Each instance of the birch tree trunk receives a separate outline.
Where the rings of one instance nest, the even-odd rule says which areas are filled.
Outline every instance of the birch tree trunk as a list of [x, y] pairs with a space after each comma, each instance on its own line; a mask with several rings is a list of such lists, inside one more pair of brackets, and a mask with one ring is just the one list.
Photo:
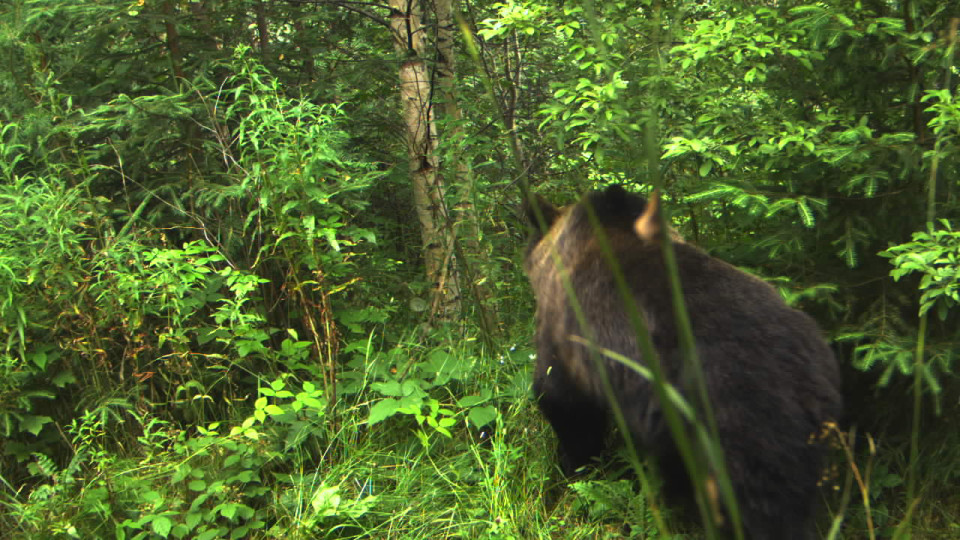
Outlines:
[[[474, 203], [475, 187], [473, 175], [459, 151], [454, 150], [451, 161], [443, 170], [454, 174], [453, 184], [457, 189], [457, 203], [454, 208], [454, 232], [463, 249], [458, 251], [457, 256], [462, 255], [461, 273], [470, 287], [470, 293], [476, 301], [481, 325], [487, 337], [494, 335], [497, 330], [496, 312], [489, 306], [490, 293], [483, 284], [477, 263], [485, 262], [485, 255], [480, 244], [481, 231]], [[436, 78], [441, 110], [449, 126], [444, 136], [447, 141], [453, 140], [455, 148], [463, 136], [460, 124], [462, 117], [455, 90], [456, 59], [454, 46], [456, 26], [453, 15], [454, 0], [433, 0], [437, 23], [437, 43]]]
[[424, 260], [427, 278], [431, 286], [430, 308], [432, 317], [442, 320], [451, 320], [459, 314], [460, 302], [460, 288], [454, 251], [454, 234], [445, 204], [445, 186], [437, 166], [436, 145], [436, 130], [431, 103], [431, 83], [424, 58], [425, 38], [420, 0], [389, 0], [390, 11], [390, 26], [396, 50], [401, 59], [400, 70], [400, 94], [406, 133], [406, 142], [416, 213], [421, 226]]

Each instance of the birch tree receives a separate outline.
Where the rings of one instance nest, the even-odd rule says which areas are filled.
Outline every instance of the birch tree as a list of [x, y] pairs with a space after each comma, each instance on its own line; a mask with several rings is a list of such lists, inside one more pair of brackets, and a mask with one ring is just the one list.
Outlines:
[[389, 0], [390, 12], [389, 24], [399, 58], [400, 97], [405, 128], [406, 145], [416, 213], [420, 224], [425, 268], [431, 290], [429, 303], [431, 314], [441, 320], [450, 320], [460, 312], [460, 285], [454, 250], [455, 237], [445, 202], [445, 184], [437, 163], [437, 130], [431, 102], [431, 83], [425, 59], [426, 34], [420, 0]]

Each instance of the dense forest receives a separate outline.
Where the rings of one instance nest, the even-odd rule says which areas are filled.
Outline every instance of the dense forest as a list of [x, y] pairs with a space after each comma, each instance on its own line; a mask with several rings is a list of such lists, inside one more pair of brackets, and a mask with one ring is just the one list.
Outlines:
[[846, 415], [834, 435], [817, 527], [822, 538], [960, 538], [960, 387], [954, 362], [960, 347], [960, 78], [960, 3], [939, 0], [719, 1], [464, 0], [8, 0], [0, 5], [0, 532], [2, 538], [698, 538], [700, 525], [664, 503], [651, 467], [632, 468], [623, 452], [572, 478], [557, 469], [554, 435], [539, 413], [530, 388], [534, 300], [522, 263], [529, 227], [519, 210], [528, 189], [559, 205], [611, 183], [645, 195], [658, 186], [672, 225], [684, 240], [774, 285], [787, 302], [816, 318], [842, 366]]

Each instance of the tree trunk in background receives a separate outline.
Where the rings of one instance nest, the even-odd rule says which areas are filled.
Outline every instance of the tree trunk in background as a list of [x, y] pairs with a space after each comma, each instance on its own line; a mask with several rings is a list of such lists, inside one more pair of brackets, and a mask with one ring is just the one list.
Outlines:
[[166, 31], [166, 45], [169, 53], [171, 68], [176, 79], [171, 88], [175, 91], [179, 88], [181, 83], [184, 78], [184, 74], [182, 70], [182, 61], [183, 55], [180, 46], [180, 39], [175, 20], [175, 11], [170, 1], [163, 3], [163, 11], [165, 18], [164, 22]]
[[414, 198], [414, 204], [421, 227], [424, 260], [427, 278], [431, 286], [429, 303], [432, 317], [442, 320], [451, 320], [459, 314], [460, 289], [454, 252], [454, 237], [444, 199], [445, 190], [443, 179], [437, 168], [436, 145], [436, 130], [430, 102], [431, 85], [424, 57], [425, 31], [423, 26], [420, 0], [388, 0], [391, 9], [390, 26], [397, 52], [401, 59], [400, 72], [400, 94], [406, 133], [406, 141]]
[[269, 61], [267, 57], [269, 56], [269, 30], [264, 2], [261, 0], [254, 6], [257, 30], [257, 42], [261, 56], [265, 61]]
[[[456, 149], [450, 153], [452, 163], [445, 164], [444, 171], [454, 171], [454, 184], [459, 191], [453, 214], [456, 237], [463, 249], [459, 255], [464, 276], [477, 305], [479, 320], [486, 335], [491, 336], [496, 333], [498, 324], [495, 311], [487, 304], [491, 295], [482, 280], [478, 264], [486, 261], [486, 255], [480, 244], [481, 232], [474, 203], [475, 187], [474, 178], [460, 151]], [[434, 5], [437, 22], [437, 45], [436, 78], [441, 110], [449, 126], [445, 134], [445, 140], [454, 142], [454, 147], [458, 148], [464, 136], [460, 125], [462, 117], [455, 92], [456, 57], [454, 48], [456, 25], [453, 16], [453, 0], [435, 0]]]

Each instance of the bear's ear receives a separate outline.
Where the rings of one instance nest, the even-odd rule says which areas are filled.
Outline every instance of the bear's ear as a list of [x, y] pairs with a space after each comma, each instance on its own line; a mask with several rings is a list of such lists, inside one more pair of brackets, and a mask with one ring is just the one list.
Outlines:
[[634, 230], [640, 239], [646, 243], [652, 243], [659, 242], [660, 238], [661, 225], [660, 208], [660, 199], [659, 190], [654, 190], [650, 197], [642, 214], [634, 221]]
[[559, 209], [554, 206], [539, 195], [531, 193], [529, 197], [524, 201], [524, 213], [529, 223], [536, 229], [540, 230], [540, 222], [538, 218], [538, 211], [543, 220], [544, 229], [549, 229], [560, 213]]

